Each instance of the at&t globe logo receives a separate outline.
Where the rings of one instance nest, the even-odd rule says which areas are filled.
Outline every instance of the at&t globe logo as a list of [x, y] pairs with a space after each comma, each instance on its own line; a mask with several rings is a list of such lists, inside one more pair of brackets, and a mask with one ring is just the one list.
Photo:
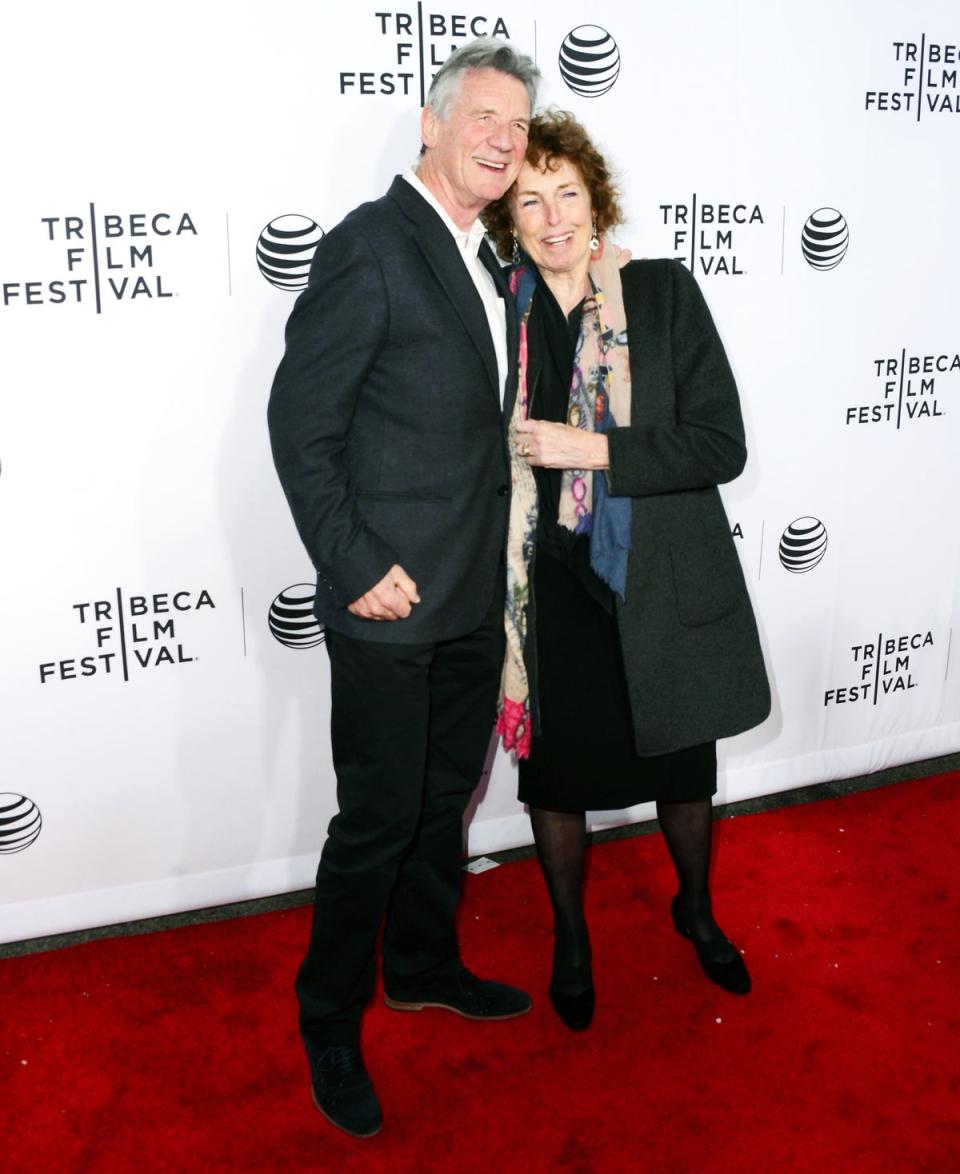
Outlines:
[[559, 55], [559, 69], [564, 82], [575, 93], [583, 97], [597, 97], [607, 93], [616, 82], [620, 69], [620, 53], [616, 42], [604, 28], [592, 25], [581, 25], [571, 31], [563, 41]]
[[828, 270], [837, 266], [845, 256], [849, 243], [849, 230], [844, 216], [834, 208], [826, 207], [817, 210], [810, 215], [804, 225], [801, 238], [803, 256], [810, 266], [818, 270]]
[[827, 531], [822, 521], [812, 517], [801, 517], [790, 523], [782, 535], [779, 546], [779, 557], [784, 568], [791, 573], [803, 573], [811, 570], [820, 563], [826, 553], [827, 545]]
[[278, 289], [298, 291], [306, 288], [313, 256], [317, 246], [324, 233], [318, 224], [309, 217], [295, 214], [287, 214], [276, 218], [266, 225], [259, 237], [256, 252], [258, 265], [263, 276]]
[[28, 797], [12, 793], [0, 793], [0, 854], [10, 854], [22, 851], [31, 845], [39, 836], [42, 825], [41, 813], [35, 803]]
[[313, 648], [325, 640], [325, 630], [313, 613], [316, 588], [314, 584], [295, 584], [282, 591], [272, 602], [268, 615], [268, 622], [271, 633], [284, 646], [295, 649]]

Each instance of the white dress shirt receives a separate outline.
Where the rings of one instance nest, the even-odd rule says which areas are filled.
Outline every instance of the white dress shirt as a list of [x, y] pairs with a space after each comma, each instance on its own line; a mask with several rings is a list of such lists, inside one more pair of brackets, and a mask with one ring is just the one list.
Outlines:
[[459, 228], [436, 198], [410, 167], [402, 176], [430, 205], [438, 214], [455, 239], [461, 258], [480, 296], [486, 313], [497, 361], [501, 406], [503, 402], [508, 366], [506, 331], [506, 311], [504, 299], [500, 296], [492, 276], [478, 256], [480, 246], [485, 234], [485, 229], [478, 218], [467, 231]]

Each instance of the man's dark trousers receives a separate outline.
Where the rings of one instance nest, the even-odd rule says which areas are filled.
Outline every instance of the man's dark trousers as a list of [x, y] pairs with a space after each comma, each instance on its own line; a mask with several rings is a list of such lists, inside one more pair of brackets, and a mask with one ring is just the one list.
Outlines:
[[417, 982], [460, 965], [455, 920], [461, 890], [462, 816], [481, 774], [494, 723], [497, 693], [503, 659], [503, 586], [500, 582], [484, 622], [467, 636], [435, 643], [395, 644], [359, 640], [328, 629], [326, 642], [331, 664], [331, 735], [339, 811], [331, 822], [319, 865], [310, 944], [296, 981], [302, 1033], [323, 1045], [357, 1042], [362, 1010], [375, 989], [375, 942], [385, 914], [383, 981], [388, 993], [415, 990]]

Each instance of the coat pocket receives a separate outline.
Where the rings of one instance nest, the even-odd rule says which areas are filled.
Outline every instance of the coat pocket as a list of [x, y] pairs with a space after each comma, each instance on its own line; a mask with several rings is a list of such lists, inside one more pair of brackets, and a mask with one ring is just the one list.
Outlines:
[[744, 595], [745, 590], [738, 556], [731, 540], [723, 541], [713, 539], [694, 546], [671, 546], [670, 551], [673, 582], [677, 612], [682, 624], [689, 627], [702, 626], [719, 620], [736, 610]]

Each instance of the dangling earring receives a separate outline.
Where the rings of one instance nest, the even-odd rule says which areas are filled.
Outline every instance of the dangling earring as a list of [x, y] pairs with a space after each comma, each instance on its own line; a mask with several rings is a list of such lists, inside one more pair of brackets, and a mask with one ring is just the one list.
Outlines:
[[598, 234], [596, 221], [594, 219], [592, 226], [592, 235], [589, 243], [591, 251], [596, 252], [600, 247], [600, 242]]
[[512, 256], [511, 258], [512, 264], [517, 265], [520, 263], [520, 254], [517, 236], [514, 232], [512, 239], [513, 240], [512, 249]]

